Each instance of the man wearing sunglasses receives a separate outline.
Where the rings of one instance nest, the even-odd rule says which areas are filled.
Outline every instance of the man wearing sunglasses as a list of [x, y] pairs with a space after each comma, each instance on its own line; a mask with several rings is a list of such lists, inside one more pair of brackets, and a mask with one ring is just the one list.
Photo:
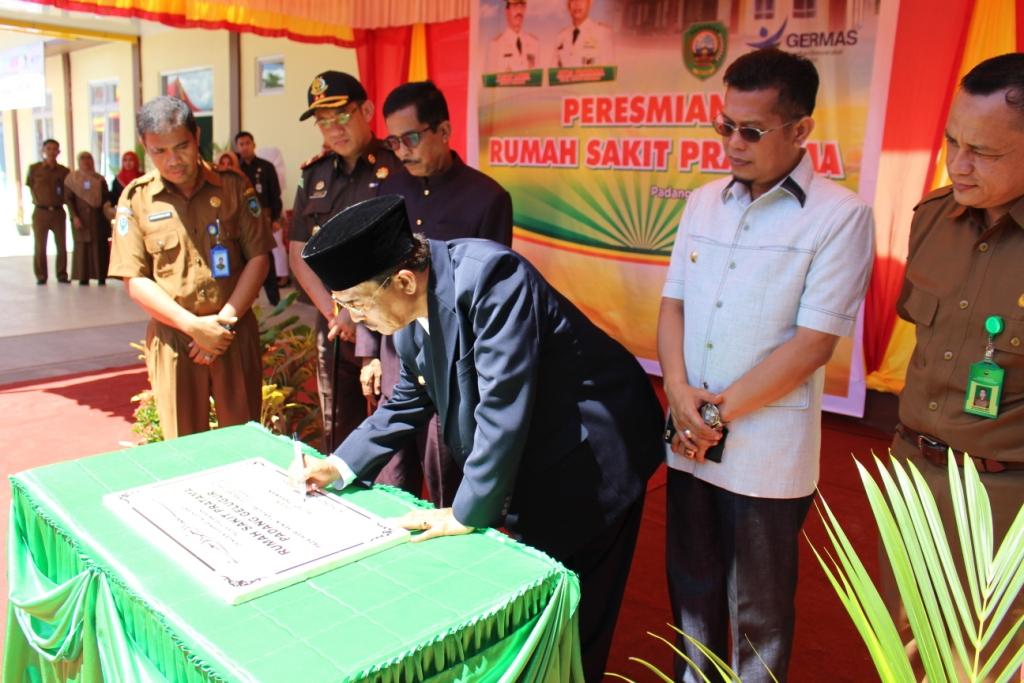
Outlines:
[[503, 526], [517, 537], [563, 562], [581, 577], [580, 635], [585, 681], [601, 680], [638, 533], [647, 480], [660, 462], [660, 407], [644, 371], [628, 351], [593, 324], [518, 254], [491, 241], [466, 239], [443, 242], [412, 235], [400, 197], [384, 196], [354, 207], [332, 219], [307, 245], [302, 256], [358, 321], [394, 339], [402, 359], [401, 376], [393, 395], [326, 460], [312, 458], [289, 473], [312, 488], [370, 478], [433, 415], [441, 416], [445, 440], [465, 474], [450, 507], [412, 512], [398, 522], [422, 533], [413, 542], [472, 532], [474, 527]]
[[324, 423], [325, 446], [329, 450], [334, 449], [367, 414], [367, 405], [360, 381], [363, 356], [376, 355], [375, 351], [363, 351], [360, 341], [369, 335], [360, 333], [346, 310], [336, 307], [324, 285], [301, 258], [303, 246], [329, 218], [352, 204], [377, 196], [384, 180], [402, 170], [395, 156], [376, 138], [371, 128], [374, 108], [359, 80], [344, 72], [327, 71], [315, 76], [308, 89], [307, 109], [300, 117], [300, 122], [311, 118], [323, 141], [323, 150], [302, 165], [302, 181], [296, 192], [289, 238], [289, 265], [298, 283], [320, 313], [316, 322], [318, 387]]
[[[705, 184], [689, 197], [682, 216], [661, 301], [657, 344], [674, 428], [668, 460], [666, 557], [673, 614], [679, 628], [731, 663], [743, 681], [770, 681], [768, 670], [785, 681], [792, 642], [799, 533], [818, 481], [821, 401], [825, 367], [841, 335], [852, 335], [873, 259], [873, 222], [870, 208], [848, 190], [816, 174], [803, 146], [812, 132], [818, 75], [810, 60], [775, 49], [761, 49], [740, 57], [726, 70], [724, 106], [714, 125], [731, 165], [732, 177]], [[713, 664], [686, 640], [678, 643], [709, 677], [716, 676]], [[677, 680], [696, 681], [699, 676], [679, 665]]]
[[[394, 89], [383, 102], [383, 113], [389, 134], [383, 143], [395, 153], [407, 172], [390, 175], [382, 191], [404, 196], [411, 229], [432, 239], [443, 240], [472, 237], [490, 239], [510, 247], [512, 238], [512, 205], [509, 193], [491, 178], [464, 163], [450, 145], [452, 130], [447, 103], [442, 92], [431, 81], [407, 83]], [[381, 473], [378, 482], [393, 485], [419, 495], [425, 478], [429, 497], [440, 508], [451, 504], [461, 477], [461, 471], [449, 454], [435, 418], [417, 437], [416, 442], [400, 452]], [[363, 389], [371, 401], [379, 394], [381, 402], [388, 401], [399, 376], [400, 362], [389, 338], [379, 340], [379, 350], [364, 368]]]

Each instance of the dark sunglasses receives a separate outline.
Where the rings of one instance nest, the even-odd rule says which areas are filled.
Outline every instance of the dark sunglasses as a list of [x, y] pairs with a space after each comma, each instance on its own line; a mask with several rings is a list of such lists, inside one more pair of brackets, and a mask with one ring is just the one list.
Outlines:
[[762, 130], [752, 126], [740, 126], [719, 116], [714, 120], [713, 125], [715, 131], [720, 135], [724, 137], [731, 137], [734, 133], [738, 131], [741, 138], [745, 141], [751, 143], [756, 143], [760, 141], [762, 137], [768, 133], [785, 128], [800, 121], [800, 118], [788, 122], [776, 127]]
[[403, 144], [407, 149], [411, 150], [417, 148], [421, 141], [423, 133], [436, 130], [436, 126], [429, 125], [421, 130], [404, 133], [398, 136], [389, 136], [383, 139], [383, 144], [389, 149], [397, 152]]

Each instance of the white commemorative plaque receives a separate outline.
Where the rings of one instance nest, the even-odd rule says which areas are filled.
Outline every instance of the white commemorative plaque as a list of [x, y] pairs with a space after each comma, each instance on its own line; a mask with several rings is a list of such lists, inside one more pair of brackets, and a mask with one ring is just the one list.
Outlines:
[[331, 493], [303, 494], [290, 486], [286, 471], [262, 458], [254, 458], [104, 496], [105, 505], [193, 575], [203, 585], [229, 603], [238, 604], [298, 582], [408, 540], [409, 533]]

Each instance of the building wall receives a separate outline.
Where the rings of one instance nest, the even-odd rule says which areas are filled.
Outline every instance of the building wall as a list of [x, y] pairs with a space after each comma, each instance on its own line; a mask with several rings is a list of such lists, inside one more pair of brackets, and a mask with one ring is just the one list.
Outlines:
[[126, 42], [112, 42], [95, 47], [76, 51], [70, 54], [72, 91], [73, 131], [77, 153], [91, 149], [90, 84], [98, 82], [116, 80], [118, 85], [120, 121], [120, 152], [133, 149], [135, 144], [134, 127], [134, 112], [139, 104], [136, 100], [137, 90], [132, 81], [132, 45]]
[[[286, 210], [292, 206], [301, 163], [321, 150], [322, 138], [310, 120], [299, 123], [298, 117], [306, 109], [308, 86], [315, 75], [326, 70], [338, 70], [358, 75], [355, 50], [335, 46], [313, 45], [276, 38], [269, 38], [243, 33], [240, 37], [240, 118], [242, 129], [252, 132], [258, 148], [275, 147], [282, 153], [286, 168], [283, 186], [283, 199]], [[285, 66], [285, 92], [278, 94], [259, 94], [257, 83], [257, 59], [276, 56], [283, 57]]]
[[230, 124], [230, 107], [229, 72], [230, 66], [229, 43], [229, 32], [198, 29], [174, 29], [143, 36], [141, 40], [141, 74], [143, 102], [160, 95], [160, 79], [161, 73], [196, 68], [213, 68], [213, 143], [219, 147], [228, 144], [231, 137]]

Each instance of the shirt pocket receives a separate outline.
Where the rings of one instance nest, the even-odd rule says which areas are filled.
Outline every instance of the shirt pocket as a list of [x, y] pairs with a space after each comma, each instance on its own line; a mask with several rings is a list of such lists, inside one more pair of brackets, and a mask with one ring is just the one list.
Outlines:
[[915, 286], [911, 289], [903, 308], [916, 328], [916, 344], [910, 362], [913, 367], [923, 369], [927, 367], [929, 355], [928, 348], [933, 336], [932, 326], [936, 316], [939, 303], [938, 297]]
[[176, 265], [180, 260], [181, 247], [177, 233], [172, 229], [149, 234], [144, 237], [145, 249], [153, 260], [154, 275], [160, 278], [167, 277], [173, 274]]

